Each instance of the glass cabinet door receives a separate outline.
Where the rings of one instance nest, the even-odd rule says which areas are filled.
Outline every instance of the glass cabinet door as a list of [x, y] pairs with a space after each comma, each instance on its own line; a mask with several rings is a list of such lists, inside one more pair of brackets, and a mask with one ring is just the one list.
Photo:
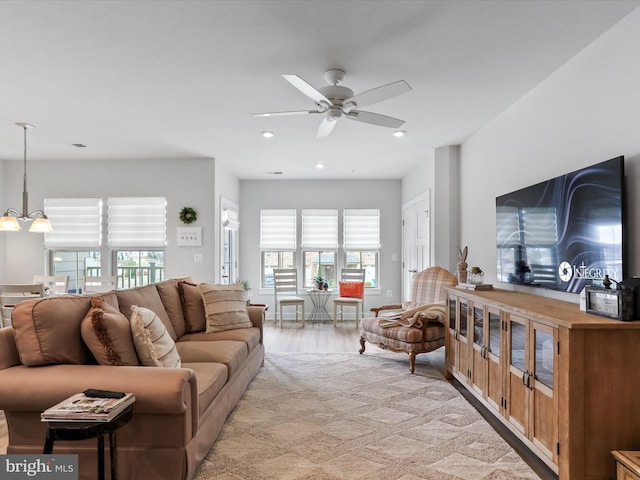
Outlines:
[[468, 305], [465, 301], [460, 301], [459, 309], [459, 332], [461, 336], [466, 338], [468, 335]]
[[453, 331], [457, 330], [456, 329], [457, 307], [457, 301], [455, 297], [450, 297], [449, 300], [449, 328]]
[[496, 311], [490, 310], [489, 313], [489, 343], [488, 347], [490, 353], [499, 358], [501, 355], [501, 318], [500, 313]]
[[535, 342], [535, 380], [552, 389], [554, 388], [554, 340], [553, 335], [554, 334], [536, 329], [534, 330]]
[[519, 322], [511, 321], [510, 335], [511, 359], [511, 365], [524, 373], [527, 370], [526, 365], [526, 360], [525, 356], [526, 352], [527, 328], [525, 324]]
[[474, 318], [473, 333], [473, 343], [476, 345], [481, 347], [484, 346], [484, 310], [482, 307], [474, 306], [473, 311]]

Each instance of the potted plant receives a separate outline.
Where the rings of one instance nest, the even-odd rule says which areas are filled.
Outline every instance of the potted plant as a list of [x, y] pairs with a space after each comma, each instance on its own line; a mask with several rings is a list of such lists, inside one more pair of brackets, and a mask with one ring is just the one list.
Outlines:
[[313, 280], [316, 284], [316, 289], [320, 290], [324, 289], [325, 285], [327, 285], [326, 279], [320, 274], [319, 274], [314, 277], [313, 276]]
[[248, 306], [250, 303], [250, 294], [251, 288], [248, 281], [244, 280], [239, 280], [235, 283], [242, 285], [244, 292], [244, 297]]

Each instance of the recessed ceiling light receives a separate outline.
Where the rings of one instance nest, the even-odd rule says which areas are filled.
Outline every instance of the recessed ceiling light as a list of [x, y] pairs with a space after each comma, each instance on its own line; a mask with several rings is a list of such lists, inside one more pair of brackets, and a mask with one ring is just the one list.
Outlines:
[[403, 130], [398, 130], [393, 132], [393, 136], [398, 137], [402, 137], [404, 136], [406, 132]]
[[324, 164], [320, 162], [316, 163], [315, 167], [318, 169], [322, 169], [324, 168]]
[[270, 131], [263, 131], [262, 134], [263, 137], [266, 138], [272, 138], [274, 136], [274, 132]]

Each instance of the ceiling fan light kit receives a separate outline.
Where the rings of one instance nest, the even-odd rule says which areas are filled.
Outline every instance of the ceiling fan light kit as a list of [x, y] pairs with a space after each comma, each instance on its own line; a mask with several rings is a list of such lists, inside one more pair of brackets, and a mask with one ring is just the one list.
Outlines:
[[318, 89], [313, 86], [297, 75], [286, 74], [282, 77], [316, 103], [316, 110], [307, 110], [257, 113], [253, 116], [297, 115], [316, 114], [325, 115], [317, 131], [317, 138], [325, 137], [330, 134], [338, 120], [344, 117], [364, 123], [391, 128], [398, 128], [404, 124], [404, 120], [371, 112], [359, 110], [357, 108], [375, 104], [409, 91], [411, 87], [403, 80], [380, 86], [362, 93], [355, 95], [352, 89], [340, 85], [346, 73], [340, 69], [331, 69], [325, 72], [324, 77], [329, 85]]

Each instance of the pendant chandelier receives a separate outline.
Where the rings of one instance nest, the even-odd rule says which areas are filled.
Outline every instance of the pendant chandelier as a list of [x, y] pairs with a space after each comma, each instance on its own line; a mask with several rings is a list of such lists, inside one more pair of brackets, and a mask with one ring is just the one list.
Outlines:
[[24, 129], [24, 164], [23, 187], [23, 199], [22, 212], [12, 208], [7, 209], [4, 214], [0, 219], [0, 231], [20, 231], [20, 222], [32, 222], [29, 232], [46, 233], [52, 231], [52, 227], [50, 222], [43, 210], [38, 210], [28, 213], [27, 171], [27, 129], [34, 128], [31, 124], [20, 122], [15, 124]]

